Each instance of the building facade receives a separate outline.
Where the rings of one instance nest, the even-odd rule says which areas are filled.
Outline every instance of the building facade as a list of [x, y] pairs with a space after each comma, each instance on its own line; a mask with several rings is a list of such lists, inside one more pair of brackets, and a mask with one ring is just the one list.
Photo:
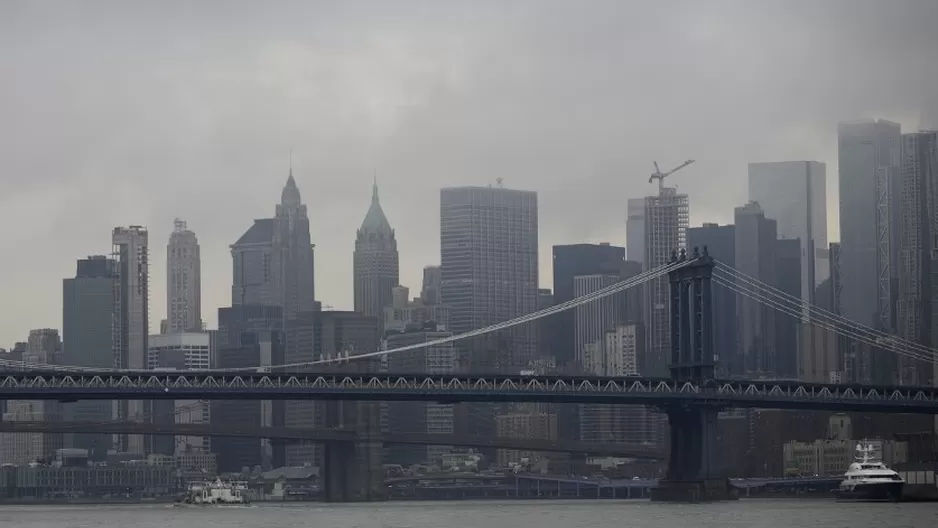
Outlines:
[[[443, 303], [451, 307], [451, 331], [458, 334], [521, 316], [536, 311], [538, 291], [538, 213], [536, 192], [488, 187], [459, 187], [442, 189], [441, 194], [441, 285]], [[469, 368], [480, 370], [525, 368], [536, 355], [537, 325], [533, 323], [520, 325], [500, 333], [509, 345], [503, 350], [497, 350], [495, 358], [486, 358], [486, 364], [472, 363]], [[471, 360], [479, 356], [467, 353], [466, 358]], [[478, 341], [472, 340], [467, 346], [477, 345]]]
[[[776, 279], [776, 249], [777, 239], [776, 222], [765, 217], [764, 213], [759, 204], [751, 202], [743, 206], [735, 208], [735, 268], [745, 275], [773, 286]], [[743, 361], [744, 375], [749, 376], [762, 376], [773, 377], [777, 376], [776, 351], [776, 310], [747, 296], [738, 296], [737, 301], [737, 323], [740, 351]]]
[[[560, 304], [573, 300], [576, 296], [574, 283], [577, 276], [596, 275], [619, 275], [625, 258], [625, 248], [604, 244], [595, 244], [556, 245], [552, 247], [553, 265], [553, 304]], [[576, 336], [577, 310], [568, 310], [547, 317], [552, 331], [551, 351], [559, 367], [563, 367], [575, 362], [578, 354]]]
[[[668, 263], [675, 253], [686, 247], [686, 238], [689, 225], [689, 197], [685, 194], [679, 194], [674, 187], [662, 187], [658, 195], [645, 197], [644, 218], [645, 235], [644, 240], [645, 257], [643, 261], [645, 270], [650, 270]], [[643, 375], [656, 376], [668, 376], [667, 362], [670, 355], [670, 288], [667, 275], [651, 280], [645, 284], [644, 291], [645, 300], [643, 314], [646, 331], [646, 354], [648, 361], [641, 366]]]
[[[172, 334], [151, 335], [149, 340], [148, 361], [148, 368], [155, 370], [206, 370], [210, 368], [213, 355], [211, 334], [204, 332], [180, 332]], [[209, 401], [190, 400], [174, 400], [165, 405], [154, 405], [155, 408], [160, 407], [163, 412], [154, 414], [152, 418], [155, 423], [178, 424], [209, 424], [211, 405]], [[211, 451], [210, 437], [192, 436], [176, 436], [171, 447], [173, 454], [179, 454], [199, 452], [207, 453]]]
[[[938, 131], [925, 131], [902, 135], [900, 185], [900, 214], [898, 244], [899, 250], [898, 271], [897, 333], [900, 337], [933, 348], [938, 340], [938, 310], [934, 307], [938, 300]], [[936, 378], [934, 364], [904, 357], [898, 357], [899, 383], [910, 385], [930, 385]]]
[[200, 249], [196, 235], [188, 229], [185, 221], [176, 219], [167, 247], [167, 333], [202, 331], [201, 304], [201, 272]]
[[[899, 124], [879, 119], [839, 124], [838, 145], [839, 175], [842, 303], [843, 315], [859, 323], [889, 332], [895, 329], [894, 313], [897, 251], [896, 237], [899, 210], [897, 206], [901, 135]], [[896, 377], [896, 362], [893, 354], [882, 350], [874, 350], [859, 343], [850, 342], [849, 358], [856, 366], [852, 369], [856, 382], [893, 383]]]
[[[112, 257], [116, 262], [118, 277], [114, 284], [114, 309], [112, 319], [112, 343], [114, 367], [141, 370], [145, 368], [149, 333], [149, 266], [148, 233], [142, 226], [115, 227], [112, 233]], [[143, 401], [135, 400], [115, 401], [114, 408], [115, 419], [125, 421], [144, 421], [148, 412]], [[147, 451], [142, 435], [117, 435], [116, 441], [119, 451], [146, 455]]]
[[[114, 318], [116, 303], [114, 292], [119, 280], [119, 269], [115, 260], [101, 254], [77, 261], [76, 277], [63, 279], [63, 343], [62, 364], [91, 368], [113, 368], [114, 362], [112, 322]], [[87, 400], [63, 404], [63, 418], [67, 420], [84, 421], [108, 421], [113, 419], [113, 402], [107, 401]], [[66, 439], [66, 445], [81, 449], [87, 449], [92, 460], [102, 460], [112, 445], [112, 435], [77, 433]]]
[[760, 204], [766, 217], [776, 220], [778, 238], [800, 240], [800, 274], [802, 281], [797, 296], [807, 302], [814, 302], [815, 287], [828, 278], [829, 258], [827, 230], [826, 189], [826, 167], [824, 163], [813, 161], [782, 161], [784, 162], [749, 163], [748, 170], [749, 200]]

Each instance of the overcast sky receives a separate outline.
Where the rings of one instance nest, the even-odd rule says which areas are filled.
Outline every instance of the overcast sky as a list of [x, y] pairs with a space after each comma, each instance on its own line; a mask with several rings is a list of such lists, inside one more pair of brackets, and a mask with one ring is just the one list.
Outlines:
[[202, 245], [203, 318], [214, 327], [217, 307], [230, 304], [231, 264], [229, 246], [257, 218], [272, 216], [286, 178], [291, 147], [295, 176], [309, 210], [316, 253], [316, 292], [322, 303], [346, 310], [352, 306], [351, 266], [354, 235], [370, 203], [372, 173], [376, 170], [384, 209], [398, 235], [402, 283], [418, 293], [422, 266], [439, 263], [439, 188], [451, 185], [485, 185], [503, 177], [506, 186], [539, 192], [541, 285], [551, 287], [550, 245], [589, 241], [625, 244], [625, 201], [654, 191], [647, 181], [654, 159], [667, 168], [691, 157], [699, 161], [671, 180], [691, 196], [691, 223], [732, 221], [732, 208], [746, 200], [746, 163], [809, 158], [827, 163], [831, 239], [837, 240], [836, 121], [879, 116], [901, 122], [905, 131], [938, 124], [938, 1], [626, 1], [280, 1], [6, 1], [0, 2], [0, 81], [0, 348], [26, 338], [29, 328], [61, 327], [62, 278], [74, 276], [76, 259], [109, 251], [113, 226], [139, 224], [149, 227], [151, 248], [151, 331], [165, 315], [165, 248], [174, 217], [186, 219]]

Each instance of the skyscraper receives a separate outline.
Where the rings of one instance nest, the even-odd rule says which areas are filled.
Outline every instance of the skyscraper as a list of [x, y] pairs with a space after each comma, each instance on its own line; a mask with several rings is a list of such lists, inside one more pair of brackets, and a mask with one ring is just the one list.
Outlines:
[[[585, 362], [587, 347], [602, 347], [606, 332], [612, 330], [620, 321], [621, 302], [613, 296], [608, 296], [576, 307], [574, 311], [575, 315], [575, 357], [580, 366], [588, 368]], [[574, 277], [574, 298], [590, 294], [620, 282], [620, 274], [608, 274], [581, 275]]]
[[[537, 308], [538, 288], [538, 213], [536, 192], [507, 189], [499, 187], [458, 187], [441, 189], [441, 286], [443, 303], [451, 306], [451, 332], [457, 334], [534, 312]], [[490, 370], [497, 367], [516, 369], [526, 368], [536, 353], [537, 324], [518, 325], [500, 334], [505, 336], [507, 347], [495, 351], [496, 357], [484, 359], [469, 357], [471, 367], [477, 370]]]
[[[743, 206], [735, 208], [735, 268], [744, 274], [771, 285], [775, 283], [776, 277], [775, 269], [777, 237], [776, 222], [766, 217], [759, 204], [751, 202]], [[776, 343], [775, 310], [747, 297], [739, 296], [737, 300], [737, 320], [740, 350], [743, 359], [744, 375], [776, 377]]]
[[[899, 124], [878, 119], [839, 124], [838, 130], [841, 257], [842, 307], [846, 318], [886, 331], [891, 331], [895, 328], [894, 311], [897, 250], [896, 238], [898, 211], [896, 204], [901, 136]], [[895, 360], [890, 353], [850, 343], [852, 349], [846, 353], [858, 363], [854, 371], [858, 381], [889, 383], [894, 381], [896, 371]]]
[[[119, 270], [116, 261], [103, 255], [98, 255], [78, 260], [75, 277], [63, 279], [63, 364], [91, 368], [112, 368], [114, 364], [114, 354], [112, 348], [112, 318], [115, 311], [115, 288], [118, 284]], [[84, 400], [65, 404], [63, 413], [65, 420], [86, 421], [108, 421], [112, 419], [113, 410], [111, 401]], [[102, 460], [113, 443], [110, 435], [80, 433], [73, 436], [71, 446], [76, 448], [87, 449], [94, 460]]]
[[[662, 187], [658, 195], [645, 197], [644, 218], [645, 237], [644, 242], [645, 257], [643, 261], [645, 270], [653, 269], [669, 262], [673, 254], [686, 246], [686, 234], [689, 224], [689, 197], [685, 194], [679, 194], [675, 187]], [[657, 376], [668, 376], [667, 362], [670, 355], [670, 288], [667, 275], [647, 282], [644, 287], [645, 305], [643, 316], [645, 320], [646, 336], [646, 364], [638, 366], [644, 375]]]
[[201, 275], [200, 248], [195, 234], [188, 229], [185, 221], [175, 219], [173, 232], [170, 236], [167, 248], [167, 333], [176, 333], [202, 330], [201, 309]]
[[804, 301], [813, 302], [816, 287], [827, 278], [829, 266], [826, 200], [826, 168], [824, 164], [816, 161], [782, 161], [784, 162], [749, 163], [749, 200], [760, 204], [766, 217], [776, 221], [778, 238], [801, 240], [800, 274], [803, 280], [797, 295]]
[[356, 312], [383, 320], [384, 308], [391, 304], [391, 291], [399, 282], [399, 265], [397, 245], [394, 231], [391, 227], [379, 203], [378, 186], [374, 183], [371, 204], [361, 225], [357, 232], [353, 257], [354, 308]]
[[[561, 304], [575, 298], [575, 277], [590, 275], [619, 275], [625, 259], [625, 248], [606, 243], [594, 244], [557, 245], [552, 247], [553, 267], [553, 304]], [[576, 360], [580, 351], [576, 342], [576, 333], [577, 317], [576, 310], [568, 310], [549, 317], [552, 329], [552, 353], [559, 368], [570, 365]]]
[[[938, 311], [934, 308], [938, 300], [938, 131], [923, 131], [902, 135], [900, 187], [900, 214], [898, 244], [899, 250], [897, 320], [897, 332], [900, 337], [934, 348], [938, 340]], [[931, 364], [904, 357], [899, 357], [899, 383], [911, 385], [929, 385], [936, 377]]]
[[[141, 226], [115, 227], [112, 233], [113, 257], [116, 261], [118, 276], [114, 291], [114, 308], [112, 322], [112, 345], [114, 353], [114, 367], [141, 370], [145, 368], [149, 333], [149, 290], [148, 231]], [[138, 400], [115, 402], [115, 419], [127, 421], [143, 421], [146, 413], [143, 402]], [[143, 437], [139, 435], [118, 435], [118, 441], [121, 451], [139, 454], [146, 454]]]
[[442, 275], [440, 266], [425, 266], [423, 270], [423, 276], [421, 293], [421, 297], [424, 302], [428, 304], [438, 304], [442, 302], [441, 297], [441, 287]]
[[627, 201], [626, 245], [626, 259], [644, 264], [645, 254], [645, 198], [633, 198]]
[[300, 312], [313, 310], [315, 306], [314, 295], [314, 247], [311, 243], [307, 208], [303, 203], [291, 169], [286, 184], [282, 190], [281, 203], [276, 206], [274, 218], [258, 219], [231, 247], [233, 266], [232, 305], [255, 304], [282, 306], [286, 320]]

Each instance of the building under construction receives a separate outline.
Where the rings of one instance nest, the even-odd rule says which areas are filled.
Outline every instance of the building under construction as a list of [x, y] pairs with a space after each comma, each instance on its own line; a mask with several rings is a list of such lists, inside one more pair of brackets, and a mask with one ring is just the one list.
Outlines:
[[[665, 264], [669, 261], [673, 253], [686, 246], [686, 239], [689, 222], [689, 195], [678, 193], [676, 188], [663, 186], [663, 178], [693, 162], [689, 160], [677, 168], [664, 174], [657, 170], [650, 180], [657, 178], [659, 182], [659, 192], [657, 196], [649, 196], [645, 197], [644, 216], [644, 269], [649, 270]], [[668, 376], [667, 364], [670, 347], [669, 290], [668, 278], [664, 275], [646, 283], [644, 292], [645, 302], [646, 348], [643, 362], [640, 357], [639, 367], [642, 374], [649, 376]]]

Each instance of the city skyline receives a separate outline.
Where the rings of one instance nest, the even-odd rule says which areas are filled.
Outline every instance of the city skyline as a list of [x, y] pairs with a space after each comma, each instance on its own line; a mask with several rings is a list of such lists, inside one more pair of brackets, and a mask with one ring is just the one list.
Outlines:
[[[745, 202], [747, 163], [807, 159], [826, 163], [829, 239], [838, 240], [836, 122], [874, 115], [900, 123], [904, 132], [938, 126], [938, 109], [931, 94], [938, 74], [908, 56], [907, 50], [938, 46], [933, 29], [923, 26], [937, 7], [892, 2], [846, 10], [836, 1], [813, 7], [810, 15], [767, 1], [756, 9], [743, 2], [705, 9], [691, 4], [646, 13], [644, 8], [608, 4], [576, 13], [537, 2], [508, 13], [497, 4], [473, 5], [473, 18], [487, 23], [466, 27], [464, 6], [441, 6], [426, 15], [430, 22], [415, 27], [396, 9], [374, 3], [367, 17], [354, 8], [323, 14], [308, 6], [285, 4], [273, 21], [249, 6], [221, 25], [205, 7], [191, 10], [192, 27], [163, 17], [180, 15], [172, 9], [143, 18], [121, 10], [59, 6], [54, 17], [43, 6], [0, 7], [0, 33], [18, 44], [0, 50], [0, 60], [18, 73], [0, 107], [8, 117], [0, 130], [9, 140], [0, 149], [0, 221], [19, 228], [4, 230], [0, 242], [32, 257], [5, 260], [0, 292], [31, 301], [0, 312], [0, 347], [24, 340], [29, 328], [60, 327], [60, 280], [72, 276], [75, 259], [107, 252], [106, 233], [116, 225], [146, 225], [154, 241], [167, 240], [175, 216], [186, 218], [203, 248], [203, 316], [208, 327], [216, 326], [214, 307], [227, 305], [231, 277], [228, 247], [252, 219], [268, 216], [293, 148], [297, 183], [306, 193], [317, 259], [318, 299], [339, 309], [352, 307], [351, 243], [375, 168], [382, 188], [382, 204], [394, 221], [400, 248], [401, 283], [416, 290], [424, 266], [439, 264], [437, 193], [443, 186], [494, 184], [500, 176], [510, 188], [538, 191], [540, 209], [540, 287], [549, 287], [551, 246], [591, 241], [625, 245], [625, 200], [655, 193], [646, 181], [654, 160], [667, 167], [691, 156], [699, 162], [673, 180], [694, 201], [690, 225], [730, 221], [733, 207]], [[152, 243], [150, 333], [157, 333], [166, 288], [163, 247]], [[661, 28], [669, 47], [656, 51], [644, 45], [636, 20]], [[553, 24], [581, 45], [564, 46], [544, 37], [539, 23]], [[96, 59], [81, 72], [68, 65], [78, 50]], [[863, 69], [853, 69], [842, 61], [844, 49], [866, 58]], [[198, 53], [166, 39], [170, 33], [184, 42], [208, 42]], [[727, 83], [743, 70], [754, 72], [744, 83]], [[100, 23], [123, 28], [118, 36], [99, 30]], [[239, 31], [249, 24], [261, 24], [258, 32]], [[126, 33], [142, 36], [127, 46]]]

